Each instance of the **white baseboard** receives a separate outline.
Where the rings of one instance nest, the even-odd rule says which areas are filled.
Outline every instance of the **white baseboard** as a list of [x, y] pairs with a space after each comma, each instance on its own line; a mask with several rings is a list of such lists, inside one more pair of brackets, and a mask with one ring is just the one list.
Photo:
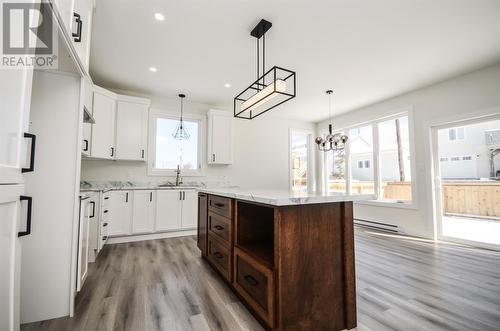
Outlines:
[[155, 233], [139, 235], [134, 235], [115, 237], [109, 237], [106, 244], [111, 244], [131, 242], [150, 240], [159, 239], [196, 235], [197, 234], [197, 230], [190, 229], [192, 230], [173, 231], [169, 232]]

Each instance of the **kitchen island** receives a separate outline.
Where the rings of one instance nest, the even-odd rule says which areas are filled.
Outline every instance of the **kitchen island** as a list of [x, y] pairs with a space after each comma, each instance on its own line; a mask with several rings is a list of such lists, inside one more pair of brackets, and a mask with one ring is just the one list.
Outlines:
[[198, 234], [198, 244], [203, 256], [209, 263], [228, 283], [243, 302], [267, 330], [337, 330], [356, 328], [356, 300], [352, 201], [374, 199], [372, 195], [321, 194], [266, 190], [244, 190], [237, 188], [220, 188], [216, 189], [199, 189]]

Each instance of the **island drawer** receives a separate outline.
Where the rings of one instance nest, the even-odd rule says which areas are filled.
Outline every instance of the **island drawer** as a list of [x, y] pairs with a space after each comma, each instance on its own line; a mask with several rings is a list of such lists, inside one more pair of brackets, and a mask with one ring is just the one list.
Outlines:
[[232, 232], [231, 220], [214, 213], [211, 210], [208, 214], [208, 225], [209, 233], [214, 236], [221, 240], [225, 244], [229, 247], [231, 242], [231, 230]]
[[229, 198], [212, 195], [209, 195], [208, 204], [208, 209], [224, 217], [231, 219], [232, 217], [232, 200]]
[[262, 319], [273, 329], [275, 322], [274, 291], [274, 280], [273, 271], [260, 264], [242, 250], [235, 248], [234, 263], [235, 263], [234, 286], [237, 291]]
[[208, 245], [207, 258], [218, 271], [229, 281], [231, 281], [231, 257], [230, 250], [220, 243], [209, 234], [208, 239]]

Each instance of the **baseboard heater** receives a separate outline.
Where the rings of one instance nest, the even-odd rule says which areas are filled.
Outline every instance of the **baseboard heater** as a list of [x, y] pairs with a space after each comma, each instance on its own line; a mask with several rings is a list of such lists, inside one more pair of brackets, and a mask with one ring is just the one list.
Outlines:
[[354, 218], [354, 224], [365, 227], [380, 230], [386, 231], [394, 233], [403, 233], [400, 228], [396, 225], [379, 222], [372, 221]]

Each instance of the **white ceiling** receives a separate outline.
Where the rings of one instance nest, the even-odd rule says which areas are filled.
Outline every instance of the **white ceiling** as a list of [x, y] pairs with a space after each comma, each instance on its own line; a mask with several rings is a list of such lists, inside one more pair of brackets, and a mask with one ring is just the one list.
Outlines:
[[[109, 88], [128, 90], [159, 97], [175, 97], [180, 92], [187, 93], [187, 100], [232, 108], [233, 97], [248, 86], [256, 77], [256, 41], [248, 33], [261, 18], [271, 21], [273, 26], [266, 36], [268, 67], [276, 65], [297, 71], [297, 97], [272, 111], [278, 115], [301, 120], [318, 121], [328, 117], [326, 89], [335, 89], [334, 112], [340, 113], [389, 98], [432, 83], [500, 61], [500, 0], [381, 0], [377, 1], [357, 0], [219, 0], [215, 1], [199, 0], [98, 0], [95, 13], [91, 57], [91, 73], [95, 82]], [[162, 23], [153, 18], [155, 12], [164, 13], [165, 19]], [[152, 66], [159, 70], [155, 73], [148, 71]], [[231, 88], [223, 87], [225, 83], [231, 83]]]

